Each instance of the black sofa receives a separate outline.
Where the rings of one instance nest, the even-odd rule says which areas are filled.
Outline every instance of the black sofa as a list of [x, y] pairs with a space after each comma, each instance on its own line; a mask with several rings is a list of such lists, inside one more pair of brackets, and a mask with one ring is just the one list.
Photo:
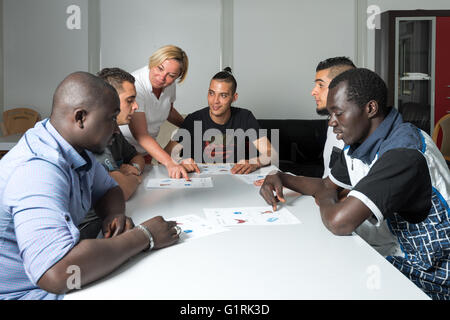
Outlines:
[[269, 139], [271, 139], [271, 129], [279, 129], [279, 166], [280, 170], [290, 172], [297, 175], [302, 175], [316, 177], [322, 177], [323, 171], [323, 150], [326, 139], [327, 127], [327, 120], [287, 120], [257, 119], [262, 129], [267, 129]]

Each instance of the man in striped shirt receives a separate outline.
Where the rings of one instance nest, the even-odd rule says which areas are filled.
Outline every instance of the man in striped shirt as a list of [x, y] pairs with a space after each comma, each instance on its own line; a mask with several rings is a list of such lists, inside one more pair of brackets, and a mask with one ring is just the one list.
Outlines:
[[[100, 78], [85, 72], [77, 72], [66, 77], [58, 87], [54, 95], [51, 117], [38, 123], [35, 127], [27, 131], [15, 147], [0, 160], [0, 299], [61, 299], [64, 293], [74, 288], [69, 279], [75, 269], [80, 271], [79, 285], [83, 286], [109, 273], [131, 257], [148, 248], [161, 248], [172, 244], [178, 240], [177, 230], [173, 228], [176, 223], [164, 221], [161, 217], [152, 218], [136, 228], [131, 220], [125, 216], [125, 204], [122, 191], [101, 165], [95, 159], [91, 152], [101, 153], [110, 141], [116, 124], [116, 117], [119, 113], [119, 98], [115, 89]], [[103, 219], [103, 231], [107, 238], [80, 240], [80, 233], [77, 227], [92, 205]]]

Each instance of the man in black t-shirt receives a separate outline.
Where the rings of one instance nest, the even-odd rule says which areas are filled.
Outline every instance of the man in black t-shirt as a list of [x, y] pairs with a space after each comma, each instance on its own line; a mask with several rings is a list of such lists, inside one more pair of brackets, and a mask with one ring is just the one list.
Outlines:
[[179, 130], [168, 144], [165, 149], [175, 159], [179, 158], [188, 171], [199, 171], [196, 163], [237, 163], [230, 171], [234, 174], [248, 174], [270, 163], [271, 146], [265, 134], [262, 134], [257, 120], [249, 110], [230, 106], [238, 97], [236, 90], [236, 81], [231, 73], [231, 69], [227, 68], [214, 76], [210, 83], [208, 94], [208, 107], [202, 109], [188, 115]]

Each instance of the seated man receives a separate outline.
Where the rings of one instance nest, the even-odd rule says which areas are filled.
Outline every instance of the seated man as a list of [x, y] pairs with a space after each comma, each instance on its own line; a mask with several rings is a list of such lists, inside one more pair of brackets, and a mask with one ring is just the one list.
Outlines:
[[[328, 87], [333, 78], [344, 71], [355, 68], [355, 66], [349, 58], [345, 57], [336, 57], [332, 58], [329, 58], [319, 63], [316, 68], [315, 85], [311, 93], [315, 100], [316, 104], [316, 110], [317, 114], [327, 116], [329, 115], [328, 111], [326, 107], [328, 91]], [[327, 177], [331, 169], [333, 163], [345, 145], [341, 140], [337, 140], [332, 127], [328, 127], [327, 136], [323, 153], [324, 163], [324, 171], [323, 178]]]
[[189, 172], [198, 171], [195, 162], [214, 163], [238, 163], [230, 170], [234, 174], [247, 174], [269, 164], [271, 159], [271, 145], [266, 136], [258, 137], [259, 125], [252, 113], [248, 110], [230, 106], [238, 97], [236, 91], [237, 83], [229, 67], [218, 73], [212, 78], [208, 92], [208, 102], [209, 106], [193, 113], [188, 115], [175, 136], [182, 137], [183, 141], [172, 139], [164, 149], [175, 159], [179, 158], [179, 153], [183, 151], [183, 164]]
[[[116, 118], [119, 113], [119, 98], [115, 89], [100, 78], [85, 72], [78, 72], [70, 75], [62, 81], [55, 91], [50, 119], [45, 119], [26, 132], [17, 145], [0, 160], [0, 299], [59, 299], [72, 288], [68, 279], [73, 275], [70, 271], [75, 265], [80, 271], [80, 286], [85, 285], [106, 275], [138, 253], [149, 248], [160, 248], [176, 243], [179, 234], [174, 221], [167, 222], [160, 217], [153, 218], [134, 228], [133, 222], [124, 215], [125, 205], [122, 191], [104, 169], [95, 159], [91, 152], [101, 153], [108, 144], [117, 125]], [[104, 221], [103, 228], [106, 239], [92, 239], [80, 241], [77, 226], [92, 206]]]
[[[340, 157], [333, 167], [329, 176], [323, 179], [296, 176], [280, 173], [268, 176], [260, 190], [264, 199], [276, 209], [278, 199], [283, 202], [283, 186], [314, 197], [319, 206], [322, 219], [326, 227], [336, 235], [348, 235], [366, 220], [378, 225], [386, 220], [403, 251], [401, 255], [386, 256], [388, 260], [433, 299], [450, 299], [450, 219], [449, 215], [450, 175], [442, 155], [427, 134], [409, 123], [405, 123], [396, 109], [386, 107], [387, 89], [382, 79], [373, 72], [366, 69], [353, 69], [340, 74], [330, 83], [327, 101], [327, 108], [330, 113], [329, 124], [339, 140], [343, 140], [346, 146]], [[346, 198], [339, 202], [338, 193], [342, 189], [351, 190]]]
[[[93, 153], [96, 158], [104, 167], [108, 171], [110, 176], [118, 183], [124, 194], [125, 202], [129, 199], [142, 181], [141, 173], [145, 165], [144, 157], [138, 153], [134, 146], [129, 143], [122, 134], [118, 126], [117, 126], [114, 132], [112, 140], [103, 153]], [[117, 68], [105, 68], [98, 73], [98, 76], [114, 87], [118, 91], [120, 102], [120, 112], [117, 117], [117, 125], [129, 125], [130, 118], [138, 106], [136, 102], [136, 90], [134, 84], [135, 80], [133, 76], [124, 70]], [[102, 223], [101, 219], [97, 216], [94, 210], [90, 210], [83, 221], [79, 226], [81, 239], [91, 238], [95, 238], [100, 231]]]

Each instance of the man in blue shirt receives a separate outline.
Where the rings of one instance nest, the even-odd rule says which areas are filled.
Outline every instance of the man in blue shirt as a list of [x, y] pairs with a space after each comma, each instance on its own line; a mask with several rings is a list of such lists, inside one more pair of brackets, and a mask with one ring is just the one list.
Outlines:
[[[15, 147], [1, 159], [0, 167], [0, 299], [60, 299], [64, 293], [73, 288], [67, 283], [74, 267], [80, 271], [80, 286], [87, 284], [109, 273], [131, 257], [148, 248], [160, 248], [173, 244], [178, 238], [175, 222], [167, 222], [160, 217], [151, 218], [136, 228], [131, 220], [124, 215], [125, 205], [122, 191], [99, 163], [95, 159], [91, 152], [102, 152], [110, 141], [116, 124], [116, 117], [119, 113], [119, 98], [114, 88], [96, 76], [83, 72], [76, 72], [64, 79], [55, 91], [51, 116], [27, 131]], [[78, 226], [92, 205], [103, 219], [103, 233], [109, 235], [107, 239], [92, 239], [80, 241]]]
[[[322, 179], [294, 176], [281, 173], [267, 177], [260, 191], [265, 200], [276, 209], [277, 200], [284, 201], [282, 190], [284, 186], [301, 193], [314, 196], [320, 210], [322, 220], [327, 228], [336, 235], [346, 235], [351, 233], [366, 220], [376, 225], [386, 221], [390, 230], [397, 240], [402, 252], [386, 256], [388, 260], [433, 299], [450, 299], [450, 221], [449, 210], [450, 192], [450, 176], [448, 168], [442, 155], [427, 134], [409, 123], [404, 122], [397, 109], [386, 107], [387, 89], [382, 79], [372, 71], [365, 69], [353, 69], [340, 74], [330, 83], [327, 101], [327, 108], [330, 114], [329, 124], [339, 140], [344, 140], [345, 146], [327, 178]], [[344, 189], [350, 190], [347, 197], [340, 201], [337, 193]]]

